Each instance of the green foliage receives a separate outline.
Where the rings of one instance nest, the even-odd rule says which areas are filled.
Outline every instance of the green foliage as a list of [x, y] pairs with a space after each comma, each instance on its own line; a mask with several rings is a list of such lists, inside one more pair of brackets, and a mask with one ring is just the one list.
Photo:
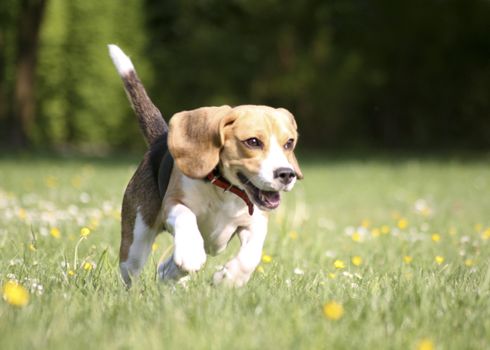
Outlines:
[[[166, 118], [179, 111], [207, 105], [265, 104], [289, 108], [297, 117], [304, 147], [399, 147], [490, 148], [490, 126], [488, 122], [490, 79], [488, 61], [490, 4], [486, 1], [477, 0], [459, 1], [420, 0], [404, 3], [382, 0], [367, 3], [359, 0], [339, 1], [296, 0], [289, 1], [265, 0], [200, 1], [188, 0], [68, 1], [50, 0], [42, 27], [37, 86], [38, 116], [32, 141], [38, 146], [73, 146], [94, 151], [100, 148], [141, 148], [143, 143], [118, 78], [107, 55], [106, 44], [116, 42], [132, 57], [141, 78]], [[0, 101], [8, 98], [14, 82], [16, 22], [18, 1], [4, 0], [0, 6], [0, 63]], [[0, 119], [0, 126], [9, 125]]]
[[[267, 256], [246, 287], [236, 290], [211, 286], [210, 281], [215, 269], [237, 251], [236, 239], [221, 256], [208, 258], [205, 269], [191, 278], [187, 285], [162, 285], [155, 280], [156, 265], [161, 255], [168, 254], [171, 240], [168, 234], [160, 235], [141, 278], [128, 292], [120, 282], [117, 258], [120, 230], [118, 214], [123, 189], [139, 160], [43, 159], [11, 157], [0, 159], [0, 288], [9, 280], [17, 279], [30, 293], [30, 301], [24, 308], [17, 308], [0, 299], [0, 349], [6, 349], [186, 349], [417, 349], [422, 341], [431, 342], [434, 349], [487, 349], [490, 341], [490, 210], [488, 158], [462, 161], [457, 159], [336, 159], [318, 158], [302, 162], [305, 179], [290, 193], [286, 194], [282, 206], [272, 215], [264, 252]], [[343, 305], [344, 315], [337, 321], [323, 317], [322, 306], [330, 300]], [[80, 241], [80, 230], [90, 226], [90, 236]], [[334, 260], [343, 260], [345, 268], [334, 268]], [[351, 261], [355, 255], [363, 259], [358, 267]], [[445, 258], [440, 265], [435, 260], [436, 255]], [[410, 256], [414, 259], [407, 264], [404, 256]], [[434, 232], [440, 236], [440, 240], [432, 240]], [[52, 228], [59, 228], [59, 235], [53, 233]]]
[[120, 1], [72, 1], [52, 0], [49, 4], [41, 39], [41, 47], [39, 61], [39, 103], [40, 107], [38, 143], [46, 143], [56, 145], [71, 144], [94, 150], [102, 146], [141, 145], [136, 122], [122, 89], [122, 84], [108, 56], [107, 43], [119, 43], [135, 60], [140, 76], [146, 81], [150, 81], [148, 74], [149, 69], [142, 58], [146, 38], [142, 32], [142, 15], [141, 2], [137, 0], [126, 1], [122, 7]]
[[489, 2], [473, 0], [462, 3], [458, 1], [422, 1], [404, 3], [382, 0], [367, 3], [363, 1], [262, 1], [169, 1], [147, 0], [149, 30], [152, 40], [150, 56], [156, 67], [158, 89], [155, 95], [160, 105], [173, 110], [219, 103], [262, 103], [290, 108], [299, 119], [300, 130], [309, 146], [352, 146], [358, 145], [412, 147], [436, 145], [444, 147], [489, 146], [490, 125], [487, 121], [490, 108], [489, 99], [485, 97], [490, 89], [490, 72], [487, 65], [490, 40], [486, 29], [490, 11]]

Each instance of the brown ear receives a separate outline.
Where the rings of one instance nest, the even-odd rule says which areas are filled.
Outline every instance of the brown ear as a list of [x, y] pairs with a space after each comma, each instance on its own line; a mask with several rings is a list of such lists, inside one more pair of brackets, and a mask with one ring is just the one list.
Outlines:
[[[299, 180], [303, 179], [304, 177], [300, 168], [297, 160], [294, 154], [290, 154], [289, 161], [293, 167], [294, 172], [295, 171], [296, 175]], [[278, 108], [278, 110], [287, 115], [295, 130], [297, 130], [297, 124], [293, 115], [293, 114], [286, 109], [282, 108]]]
[[175, 114], [171, 119], [169, 125], [168, 144], [169, 150], [173, 157], [177, 167], [184, 174], [192, 178], [203, 178], [215, 168], [219, 161], [219, 154], [224, 141], [223, 129], [230, 111], [232, 107], [226, 106], [219, 107], [205, 107], [190, 111], [185, 111]]

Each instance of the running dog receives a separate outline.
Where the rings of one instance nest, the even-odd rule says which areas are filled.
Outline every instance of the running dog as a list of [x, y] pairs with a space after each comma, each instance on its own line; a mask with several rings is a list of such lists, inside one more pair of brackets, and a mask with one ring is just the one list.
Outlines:
[[292, 114], [285, 109], [254, 105], [207, 107], [176, 113], [167, 125], [160, 112], [151, 101], [137, 75], [131, 60], [116, 45], [109, 45], [109, 53], [122, 80], [130, 102], [137, 116], [143, 134], [149, 147], [142, 161], [130, 181], [125, 192], [122, 207], [122, 235], [120, 249], [120, 268], [122, 277], [127, 286], [139, 274], [149, 255], [156, 235], [166, 229], [174, 238], [174, 253], [157, 267], [160, 280], [177, 280], [202, 268], [206, 261], [207, 254], [215, 255], [223, 251], [232, 237], [237, 234], [241, 243], [238, 254], [213, 275], [213, 282], [239, 287], [247, 283], [260, 261], [268, 224], [268, 212], [278, 207], [281, 199], [280, 191], [291, 191], [297, 180], [303, 178], [294, 151], [298, 138], [297, 125]]

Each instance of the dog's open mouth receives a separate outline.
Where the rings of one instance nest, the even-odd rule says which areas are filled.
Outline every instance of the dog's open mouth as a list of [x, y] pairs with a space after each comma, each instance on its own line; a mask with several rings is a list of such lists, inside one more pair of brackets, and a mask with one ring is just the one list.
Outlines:
[[262, 190], [255, 186], [246, 176], [241, 173], [237, 173], [237, 177], [244, 186], [247, 193], [251, 200], [257, 205], [263, 209], [267, 209], [271, 210], [277, 208], [280, 203], [280, 193], [277, 191], [268, 191]]

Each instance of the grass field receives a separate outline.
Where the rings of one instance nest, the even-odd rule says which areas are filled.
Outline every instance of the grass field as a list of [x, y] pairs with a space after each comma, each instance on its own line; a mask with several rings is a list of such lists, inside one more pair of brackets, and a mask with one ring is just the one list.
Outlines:
[[262, 263], [246, 287], [237, 290], [210, 285], [213, 271], [236, 251], [238, 242], [233, 242], [223, 255], [208, 259], [205, 269], [184, 285], [159, 284], [155, 279], [156, 266], [162, 254], [168, 254], [171, 241], [166, 234], [159, 236], [143, 275], [130, 291], [126, 291], [119, 280], [117, 254], [119, 242], [120, 202], [124, 188], [137, 164], [137, 159], [35, 158], [37, 157], [0, 157], [0, 284], [3, 288], [4, 300], [0, 300], [0, 349], [403, 349], [490, 349], [490, 158], [483, 156], [475, 159], [453, 158], [375, 157], [313, 158], [302, 161], [305, 178], [286, 199], [279, 210], [272, 215]]

